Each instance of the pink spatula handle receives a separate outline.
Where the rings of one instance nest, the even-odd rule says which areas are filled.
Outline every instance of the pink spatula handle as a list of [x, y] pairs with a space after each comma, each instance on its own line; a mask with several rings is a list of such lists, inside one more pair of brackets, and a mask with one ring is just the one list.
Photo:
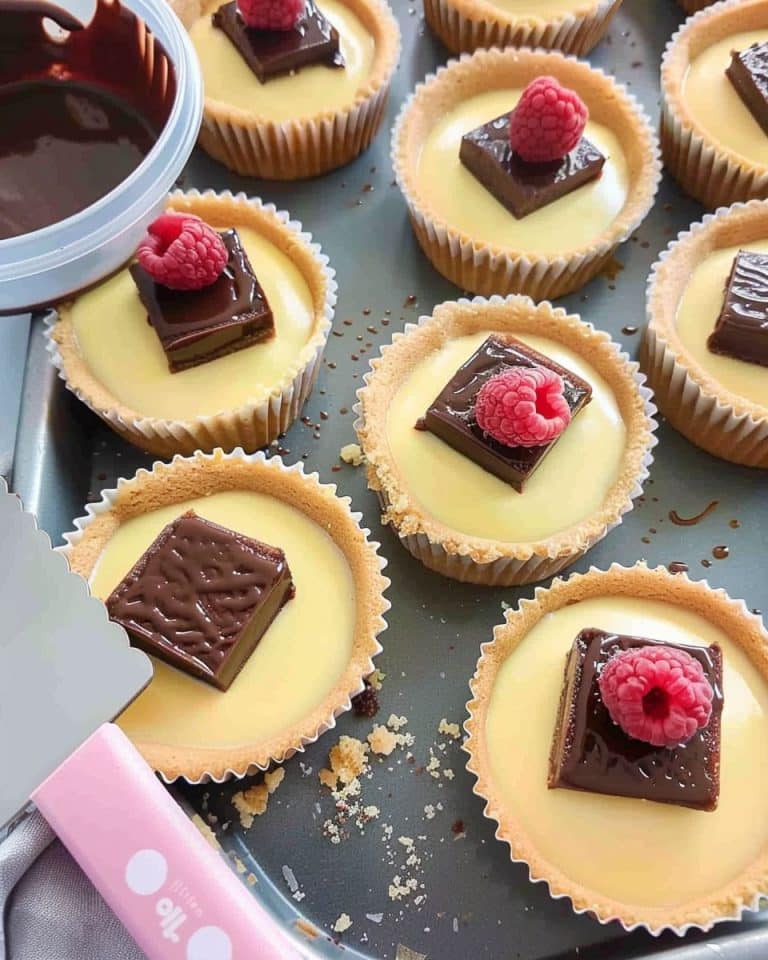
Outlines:
[[123, 732], [113, 724], [104, 724], [41, 785], [31, 799], [150, 960], [301, 960], [284, 933], [214, 849], [207, 842], [165, 790]]

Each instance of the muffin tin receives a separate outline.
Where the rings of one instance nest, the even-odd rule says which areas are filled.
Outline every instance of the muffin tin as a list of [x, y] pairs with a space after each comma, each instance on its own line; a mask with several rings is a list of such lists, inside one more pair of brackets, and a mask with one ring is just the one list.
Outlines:
[[[684, 938], [625, 933], [616, 925], [601, 926], [529, 883], [525, 867], [513, 864], [485, 818], [458, 742], [438, 753], [440, 719], [462, 723], [479, 645], [503, 616], [502, 606], [532, 595], [533, 588], [492, 590], [446, 581], [422, 568], [378, 522], [378, 503], [366, 486], [363, 470], [340, 463], [339, 448], [354, 440], [352, 406], [369, 360], [396, 330], [459, 292], [431, 269], [412, 236], [402, 198], [392, 182], [387, 133], [382, 131], [371, 150], [352, 166], [315, 181], [286, 186], [238, 178], [197, 152], [188, 166], [183, 185], [247, 191], [292, 212], [322, 244], [339, 276], [339, 306], [320, 378], [303, 415], [320, 430], [298, 421], [280, 445], [286, 463], [301, 459], [353, 499], [388, 557], [392, 607], [379, 667], [385, 674], [378, 723], [393, 713], [406, 716], [415, 739], [413, 765], [400, 750], [373, 768], [373, 779], [363, 781], [365, 800], [380, 807], [381, 817], [336, 846], [323, 836], [322, 823], [334, 814], [332, 797], [316, 778], [340, 732], [364, 738], [374, 722], [348, 715], [315, 745], [286, 764], [286, 779], [252, 829], [243, 830], [229, 800], [250, 781], [171, 788], [191, 812], [214, 813], [219, 840], [256, 878], [255, 891], [296, 933], [308, 956], [398, 960], [426, 955], [431, 960], [567, 960], [622, 960], [660, 956], [675, 960], [743, 960], [768, 954], [768, 914]], [[768, 586], [758, 558], [768, 535], [763, 474], [713, 459], [663, 424], [645, 497], [619, 527], [575, 566], [577, 570], [646, 558], [650, 564], [688, 563], [691, 577], [704, 578], [768, 612]], [[31, 329], [13, 470], [13, 487], [57, 542], [89, 497], [153, 461], [116, 437], [64, 389], [45, 353], [42, 318], [35, 318]], [[666, 178], [654, 210], [635, 238], [619, 250], [615, 267], [560, 304], [606, 330], [635, 357], [644, 323], [645, 278], [662, 248], [703, 212]], [[617, 75], [655, 116], [657, 110], [659, 61], [663, 47], [684, 16], [674, 0], [626, 0], [603, 43], [591, 55], [592, 62]], [[405, 50], [388, 111], [392, 122], [405, 95], [448, 56], [425, 28], [420, 6], [402, 1], [398, 8]], [[7, 472], [18, 381], [16, 362], [24, 336], [23, 320], [1, 321], [0, 400], [4, 413], [0, 438], [0, 469]], [[391, 823], [393, 851], [400, 835], [414, 838], [426, 900], [390, 901], [387, 888], [404, 858], [397, 852], [397, 866], [388, 865], [382, 831]], [[431, 748], [456, 777], [436, 780], [423, 770]], [[695, 526], [675, 526], [668, 511], [689, 519], [714, 501], [719, 505]], [[340, 937], [330, 930], [342, 912], [351, 916], [353, 926]], [[305, 899], [293, 900], [286, 877], [294, 876]], [[424, 807], [440, 803], [434, 819], [425, 819]], [[726, 546], [730, 555], [716, 560], [712, 549]]]

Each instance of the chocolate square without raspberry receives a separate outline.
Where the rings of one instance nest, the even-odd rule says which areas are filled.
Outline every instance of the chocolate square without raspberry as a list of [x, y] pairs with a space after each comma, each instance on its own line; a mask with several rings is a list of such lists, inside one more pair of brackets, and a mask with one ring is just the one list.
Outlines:
[[730, 63], [726, 70], [726, 74], [740, 97], [764, 131], [768, 135], [768, 42], [754, 44], [743, 51], [732, 51]]
[[768, 366], [768, 255], [740, 250], [734, 260], [726, 287], [724, 303], [714, 330], [707, 339], [707, 346], [711, 352], [735, 358], [750, 363]]
[[530, 163], [523, 160], [514, 152], [510, 144], [510, 114], [504, 114], [476, 128], [463, 136], [460, 148], [460, 160], [486, 189], [517, 218], [522, 218], [600, 176], [606, 158], [585, 136], [564, 159], [546, 163]]
[[199, 290], [185, 291], [172, 290], [158, 283], [137, 263], [131, 266], [130, 271], [151, 324], [158, 336], [166, 355], [170, 371], [175, 373], [245, 348], [273, 337], [275, 331], [273, 315], [263, 290], [255, 275], [236, 230], [232, 229], [220, 234], [229, 253], [229, 259], [220, 277], [212, 284]]
[[[580, 631], [574, 642], [566, 662], [564, 681], [550, 757], [548, 784], [550, 788], [558, 787], [679, 805], [706, 811], [716, 809], [719, 792], [720, 749], [720, 730], [723, 701], [722, 684], [722, 655], [719, 646], [702, 647], [665, 643], [650, 639], [611, 633], [591, 628]], [[601, 698], [598, 682], [601, 670], [612, 656], [619, 651], [662, 644], [684, 651], [699, 661], [714, 691], [710, 722], [686, 743], [672, 748], [658, 747], [630, 737], [613, 721]]]
[[340, 49], [338, 31], [311, 0], [307, 0], [304, 16], [295, 27], [286, 31], [251, 28], [246, 25], [237, 8], [236, 0], [221, 6], [212, 16], [213, 25], [225, 33], [256, 77], [263, 83], [274, 77], [314, 64], [321, 64], [332, 67], [344, 67], [345, 61]]
[[283, 551], [215, 524], [188, 512], [165, 527], [105, 602], [110, 618], [123, 626], [136, 646], [172, 665], [223, 690], [228, 689], [281, 609], [295, 595], [291, 574]]
[[525, 483], [540, 465], [557, 441], [534, 447], [508, 447], [484, 432], [475, 420], [475, 405], [477, 394], [488, 380], [510, 367], [544, 367], [557, 373], [563, 379], [565, 399], [574, 418], [591, 398], [592, 388], [585, 380], [514, 338], [503, 340], [491, 335], [456, 372], [417, 423], [416, 428], [430, 431], [454, 449], [521, 492]]

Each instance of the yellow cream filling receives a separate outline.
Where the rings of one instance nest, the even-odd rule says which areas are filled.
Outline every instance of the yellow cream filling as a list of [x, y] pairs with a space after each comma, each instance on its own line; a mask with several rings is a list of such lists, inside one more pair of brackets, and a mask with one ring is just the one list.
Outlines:
[[765, 367], [712, 353], [707, 346], [707, 340], [723, 307], [725, 286], [735, 257], [740, 249], [768, 254], [768, 241], [718, 249], [700, 263], [693, 272], [679, 304], [676, 323], [678, 333], [687, 350], [709, 374], [728, 390], [753, 402], [768, 406], [768, 371]]
[[[625, 903], [653, 907], [671, 906], [713, 893], [748, 867], [768, 843], [768, 686], [742, 650], [706, 619], [666, 603], [617, 598], [600, 598], [583, 601], [544, 616], [502, 666], [493, 687], [486, 726], [491, 775], [503, 798], [504, 808], [517, 818], [540, 854], [577, 884]], [[586, 626], [688, 644], [721, 644], [724, 656], [724, 710], [722, 716], [721, 790], [717, 811], [705, 812], [662, 804], [547, 787], [548, 758], [562, 684], [565, 658], [575, 636]]]
[[91, 590], [104, 600], [135, 563], [165, 525], [189, 509], [210, 520], [284, 550], [297, 592], [278, 614], [229, 690], [224, 693], [153, 658], [155, 674], [151, 684], [121, 716], [119, 724], [133, 739], [183, 747], [238, 747], [273, 737], [310, 714], [330, 692], [348, 664], [352, 649], [355, 623], [355, 592], [352, 574], [342, 552], [323, 529], [298, 510], [274, 498], [254, 492], [233, 491], [176, 504], [130, 519], [121, 525], [105, 547], [91, 578]]
[[204, 78], [206, 97], [240, 109], [265, 120], [277, 122], [314, 116], [324, 111], [338, 111], [351, 105], [370, 77], [375, 50], [374, 39], [354, 13], [341, 0], [321, 0], [317, 5], [339, 31], [340, 47], [345, 59], [345, 68], [317, 65], [303, 67], [294, 73], [274, 78], [262, 84], [223, 32], [212, 25], [210, 14], [203, 16], [191, 28], [191, 37], [199, 58]]
[[694, 122], [713, 139], [754, 162], [768, 165], [768, 138], [740, 97], [725, 73], [733, 50], [742, 51], [754, 43], [768, 41], [768, 29], [731, 35], [703, 50], [691, 63], [684, 78], [683, 97]]
[[516, 337], [588, 381], [594, 390], [591, 402], [574, 418], [521, 493], [489, 473], [427, 431], [415, 430], [414, 425], [458, 369], [488, 336], [491, 331], [453, 339], [419, 363], [395, 395], [389, 408], [386, 423], [387, 441], [409, 493], [427, 513], [446, 526], [470, 536], [511, 542], [540, 540], [575, 525], [599, 508], [618, 475], [625, 447], [626, 429], [614, 396], [608, 385], [582, 357], [560, 343], [524, 333]]
[[[492, 0], [493, 5], [518, 16], [539, 19], [548, 19], [555, 15], [563, 15], [584, 9], [590, 5], [581, 0]], [[593, 0], [592, 7], [597, 7], [600, 0]]]
[[618, 216], [625, 204], [629, 188], [629, 174], [626, 159], [615, 134], [604, 125], [588, 122], [585, 134], [608, 158], [600, 177], [521, 219], [515, 218], [464, 166], [458, 157], [462, 135], [478, 126], [512, 109], [523, 91], [510, 89], [490, 91], [470, 98], [446, 112], [427, 135], [419, 155], [417, 170], [419, 192], [433, 212], [453, 228], [476, 240], [524, 252], [543, 254], [561, 253], [590, 243], [598, 238]]
[[177, 373], [171, 373], [159, 339], [150, 324], [129, 271], [124, 270], [77, 298], [71, 310], [79, 351], [93, 375], [122, 403], [140, 414], [157, 418], [183, 419], [216, 414], [252, 402], [263, 402], [285, 377], [312, 333], [315, 321], [311, 292], [298, 267], [266, 238], [250, 228], [237, 228], [252, 266], [264, 290], [275, 319], [275, 336], [270, 340]]

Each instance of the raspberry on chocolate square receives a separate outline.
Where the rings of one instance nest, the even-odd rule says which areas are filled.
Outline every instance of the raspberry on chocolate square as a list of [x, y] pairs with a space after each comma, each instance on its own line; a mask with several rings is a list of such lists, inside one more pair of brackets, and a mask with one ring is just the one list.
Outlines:
[[340, 47], [338, 31], [312, 0], [307, 0], [304, 13], [296, 25], [287, 30], [263, 29], [248, 26], [238, 8], [237, 0], [232, 0], [219, 8], [212, 16], [213, 25], [224, 32], [250, 69], [261, 83], [312, 64], [321, 64], [331, 67], [343, 68], [345, 63]]
[[[722, 656], [719, 646], [702, 647], [665, 643], [652, 639], [610, 633], [591, 627], [581, 631], [574, 642], [566, 662], [563, 687], [550, 755], [548, 785], [552, 788], [565, 788], [673, 804], [708, 811], [716, 808], [719, 792], [720, 748], [720, 722], [723, 703]], [[669, 746], [658, 746], [630, 736], [613, 719], [600, 691], [600, 674], [615, 655], [641, 649], [666, 649], [683, 652], [699, 663], [713, 693], [708, 723], [685, 742]]]
[[189, 512], [167, 525], [105, 601], [110, 618], [125, 628], [133, 643], [150, 654], [222, 690], [228, 689], [281, 609], [294, 595], [293, 581], [283, 551], [215, 524]]
[[527, 446], [508, 446], [484, 431], [478, 423], [476, 412], [478, 396], [489, 381], [508, 370], [516, 368], [534, 369], [539, 368], [554, 372], [562, 379], [564, 397], [572, 419], [591, 400], [592, 388], [585, 380], [513, 337], [503, 339], [491, 335], [455, 373], [416, 425], [417, 429], [427, 430], [486, 470], [508, 483], [520, 492], [557, 441], [558, 437], [544, 444]]
[[273, 315], [265, 294], [252, 268], [236, 230], [232, 229], [220, 233], [229, 256], [222, 273], [212, 284], [196, 290], [174, 290], [159, 283], [137, 262], [130, 267], [130, 272], [148, 315], [148, 320], [157, 334], [166, 355], [171, 372], [178, 372], [272, 338], [275, 332]]
[[723, 306], [714, 330], [707, 340], [708, 349], [714, 353], [731, 357], [750, 363], [768, 366], [768, 255], [740, 250], [734, 260], [727, 284]]
[[510, 114], [504, 114], [470, 131], [461, 138], [460, 161], [497, 200], [518, 218], [522, 218], [600, 176], [606, 158], [586, 137], [582, 137], [574, 149], [561, 159], [539, 163], [525, 161], [513, 151], [510, 141]]

